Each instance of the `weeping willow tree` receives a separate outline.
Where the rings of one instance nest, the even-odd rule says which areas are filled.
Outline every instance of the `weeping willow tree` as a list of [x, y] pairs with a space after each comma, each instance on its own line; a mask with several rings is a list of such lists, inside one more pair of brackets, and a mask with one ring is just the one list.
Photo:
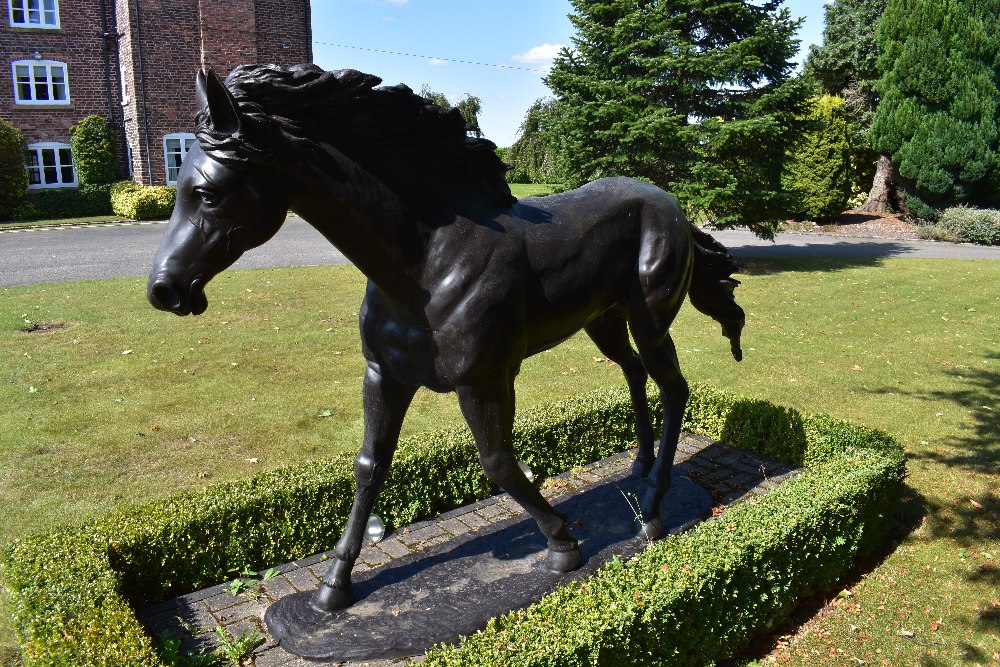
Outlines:
[[564, 178], [564, 167], [559, 151], [557, 138], [552, 132], [552, 117], [555, 112], [554, 100], [538, 99], [529, 108], [519, 129], [518, 138], [510, 148], [507, 158], [514, 168], [507, 175], [509, 182], [520, 183], [562, 183]]

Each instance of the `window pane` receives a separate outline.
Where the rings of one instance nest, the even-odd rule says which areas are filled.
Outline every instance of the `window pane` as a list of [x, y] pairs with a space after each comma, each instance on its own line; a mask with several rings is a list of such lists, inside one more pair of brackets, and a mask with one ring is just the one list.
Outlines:
[[43, 82], [39, 82], [41, 83], [36, 83], [34, 88], [35, 92], [33, 99], [39, 101], [49, 100], [49, 93], [48, 86]]
[[70, 148], [59, 148], [59, 163], [65, 165], [72, 164], [72, 154]]
[[43, 169], [44, 173], [44, 184], [58, 184], [58, 169], [55, 167], [46, 167]]
[[55, 83], [65, 83], [65, 69], [60, 66], [51, 66], [50, 68], [51, 80]]
[[47, 167], [56, 165], [56, 153], [54, 149], [41, 149], [40, 151], [42, 160], [42, 164]]
[[64, 83], [53, 84], [52, 88], [53, 100], [60, 101], [67, 101], [66, 91], [66, 87]]
[[15, 6], [12, 10], [12, 23], [17, 24], [21, 24], [25, 23], [24, 14], [24, 10]]
[[29, 179], [29, 184], [33, 185], [37, 185], [41, 184], [41, 175], [39, 167], [39, 159], [38, 152], [34, 150], [29, 150], [27, 154], [27, 164]]
[[60, 168], [61, 174], [61, 182], [65, 184], [69, 184], [74, 182], [74, 175], [72, 166], [64, 166]]

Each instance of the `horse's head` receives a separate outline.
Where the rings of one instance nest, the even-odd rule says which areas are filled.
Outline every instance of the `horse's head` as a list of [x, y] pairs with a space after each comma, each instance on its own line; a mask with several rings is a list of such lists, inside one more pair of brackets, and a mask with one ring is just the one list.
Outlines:
[[[203, 287], [216, 275], [234, 263], [245, 251], [263, 244], [277, 232], [286, 217], [289, 201], [281, 179], [269, 168], [249, 161], [240, 163], [215, 159], [197, 142], [188, 152], [178, 175], [176, 203], [152, 267], [147, 286], [147, 297], [154, 307], [180, 315], [201, 314], [208, 306]], [[240, 135], [245, 121], [233, 96], [213, 71], [207, 74], [199, 73], [197, 84], [198, 99], [203, 111], [201, 122], [210, 124], [215, 135]]]

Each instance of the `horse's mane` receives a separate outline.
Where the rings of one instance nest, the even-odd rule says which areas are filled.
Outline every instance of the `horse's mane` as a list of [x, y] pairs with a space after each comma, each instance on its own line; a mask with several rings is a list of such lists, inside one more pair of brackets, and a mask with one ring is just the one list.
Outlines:
[[244, 128], [232, 135], [215, 131], [205, 109], [196, 116], [196, 134], [205, 152], [222, 162], [243, 162], [277, 157], [288, 143], [309, 150], [318, 150], [324, 141], [339, 148], [336, 137], [352, 136], [354, 141], [370, 142], [372, 151], [383, 149], [390, 153], [380, 159], [412, 163], [405, 166], [417, 181], [451, 179], [480, 188], [492, 203], [506, 207], [516, 202], [503, 175], [508, 168], [495, 153], [495, 144], [488, 140], [468, 136], [466, 122], [457, 109], [445, 109], [418, 95], [405, 85], [379, 86], [381, 78], [354, 70], [325, 71], [314, 64], [289, 66], [265, 65], [244, 65], [233, 70], [226, 79], [226, 85], [235, 98], [244, 121]]

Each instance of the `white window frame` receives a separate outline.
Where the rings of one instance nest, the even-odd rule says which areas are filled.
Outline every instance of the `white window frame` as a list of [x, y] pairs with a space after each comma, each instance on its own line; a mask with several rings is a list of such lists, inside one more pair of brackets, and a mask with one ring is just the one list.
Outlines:
[[[177, 176], [184, 158], [196, 140], [195, 134], [189, 133], [172, 133], [164, 136], [163, 142], [164, 150], [164, 161], [166, 181], [168, 185], [177, 185]], [[180, 154], [180, 161], [174, 167], [171, 162], [171, 156], [176, 156]], [[171, 142], [177, 142], [176, 148], [180, 150], [171, 150]]]
[[[13, 84], [15, 104], [20, 105], [67, 105], [71, 103], [68, 75], [68, 68], [65, 62], [46, 60], [19, 60], [11, 62], [11, 69]], [[36, 76], [38, 67], [45, 67], [45, 80], [44, 84], [48, 92], [49, 99], [34, 99], [37, 83]], [[28, 83], [33, 97], [26, 99], [21, 97], [20, 83], [18, 77], [18, 68], [28, 68]], [[57, 84], [64, 86], [64, 99], [58, 100], [54, 99]], [[53, 83], [53, 73], [61, 68], [62, 84]]]
[[[29, 158], [26, 162], [26, 168], [29, 173], [29, 189], [67, 188], [78, 186], [77, 174], [72, 158], [71, 148], [69, 144], [54, 142], [40, 142], [27, 145], [29, 155], [33, 154], [37, 164], [32, 165]], [[56, 182], [46, 183], [44, 171], [46, 167], [43, 152], [51, 150], [54, 164], [48, 166], [56, 168]], [[62, 149], [70, 152], [70, 161], [68, 165], [63, 163], [60, 158]], [[63, 181], [63, 170], [68, 167], [72, 172], [72, 181]], [[38, 183], [30, 183], [33, 170], [37, 172]]]
[[[59, 10], [59, 0], [51, 0], [52, 8], [47, 10], [43, 5], [50, 0], [8, 0], [8, 6], [9, 22], [12, 27], [19, 27], [45, 29], [60, 29]], [[15, 4], [20, 5], [18, 11], [22, 13], [23, 21], [19, 22], [15, 21]], [[30, 21], [33, 11], [38, 18], [38, 22]], [[33, 1], [37, 5], [34, 10], [30, 6]], [[47, 14], [50, 21], [46, 22]]]

